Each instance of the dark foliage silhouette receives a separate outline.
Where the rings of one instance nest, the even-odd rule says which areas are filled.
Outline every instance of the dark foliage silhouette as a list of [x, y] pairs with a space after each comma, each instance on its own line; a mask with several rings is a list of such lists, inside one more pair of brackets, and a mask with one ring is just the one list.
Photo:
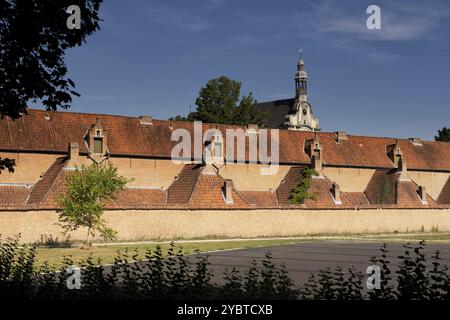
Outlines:
[[[380, 249], [381, 257], [373, 257], [369, 263], [380, 267], [382, 276], [379, 289], [365, 290], [365, 278], [361, 272], [352, 267], [345, 270], [338, 266], [334, 268], [326, 268], [313, 275], [299, 288], [295, 287], [284, 265], [278, 266], [274, 264], [271, 253], [267, 253], [260, 265], [255, 260], [247, 270], [241, 271], [234, 268], [225, 272], [223, 285], [218, 285], [213, 282], [207, 256], [197, 254], [194, 258], [184, 256], [181, 249], [176, 252], [174, 242], [164, 257], [161, 247], [146, 252], [144, 258], [139, 256], [137, 251], [128, 251], [118, 252], [113, 265], [107, 270], [91, 256], [77, 263], [66, 257], [60, 270], [56, 272], [46, 264], [36, 267], [36, 248], [19, 245], [19, 238], [0, 240], [0, 298], [33, 299], [174, 299], [244, 299], [251, 300], [260, 299], [359, 300], [363, 299], [380, 300], [446, 300], [450, 299], [450, 278], [447, 267], [441, 264], [439, 251], [431, 255], [431, 263], [427, 263], [424, 252], [425, 244], [422, 240], [414, 249], [408, 244], [404, 246], [404, 252], [399, 258], [400, 262], [395, 273], [391, 271], [390, 262], [387, 257], [387, 247], [384, 243]], [[81, 268], [81, 290], [68, 290], [67, 281], [71, 275], [66, 270], [75, 264]]]
[[[68, 70], [64, 60], [66, 50], [83, 44], [89, 36], [99, 29], [99, 20], [98, 12], [102, 0], [0, 0], [0, 117], [9, 116], [14, 119], [21, 117], [27, 110], [27, 102], [32, 101], [40, 101], [49, 110], [55, 110], [59, 107], [68, 108], [72, 100], [72, 96], [80, 96], [73, 90], [76, 84], [67, 76]], [[80, 9], [80, 29], [68, 29], [67, 20], [70, 16], [66, 11], [70, 5], [78, 5]], [[14, 166], [14, 160], [0, 158], [0, 171], [6, 168], [11, 171]]]

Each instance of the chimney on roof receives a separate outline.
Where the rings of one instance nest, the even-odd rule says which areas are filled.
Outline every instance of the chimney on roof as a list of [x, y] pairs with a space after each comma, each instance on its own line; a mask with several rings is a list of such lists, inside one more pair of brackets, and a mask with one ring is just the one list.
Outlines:
[[152, 116], [140, 116], [139, 119], [140, 119], [140, 123], [144, 125], [151, 125], [153, 124], [153, 120]]
[[310, 146], [311, 168], [316, 171], [319, 175], [320, 176], [322, 176], [323, 156], [322, 143], [321, 145], [319, 137], [316, 133], [314, 140], [312, 141]]
[[422, 203], [423, 204], [427, 204], [427, 199], [426, 190], [425, 186], [419, 186], [418, 191], [419, 196], [420, 200]]
[[414, 138], [409, 138], [409, 139], [412, 143], [413, 145], [418, 146], [423, 146], [423, 144], [421, 138], [413, 137]]
[[69, 160], [68, 167], [74, 167], [79, 165], [79, 147], [78, 143], [74, 142], [70, 142], [69, 144], [68, 151], [68, 156]]
[[403, 156], [404, 155], [400, 155], [397, 165], [397, 172], [399, 175], [399, 181], [411, 181], [411, 180], [407, 172], [407, 163]]
[[322, 160], [321, 160], [315, 156], [313, 156], [311, 160], [311, 168], [317, 172], [319, 176], [322, 176]]
[[403, 156], [399, 158], [398, 163], [398, 171], [400, 171], [402, 173], [406, 173], [407, 171], [407, 163]]
[[340, 205], [342, 204], [340, 192], [340, 188], [338, 184], [335, 182], [333, 182], [331, 190], [332, 196], [335, 203], [335, 204]]
[[339, 143], [339, 142], [344, 140], [348, 140], [348, 138], [346, 132], [340, 131], [339, 131], [335, 133], [336, 135], [336, 142]]
[[232, 190], [233, 189], [232, 180], [228, 179], [225, 179], [224, 182], [223, 188], [223, 192], [224, 198], [226, 203], [233, 203]]

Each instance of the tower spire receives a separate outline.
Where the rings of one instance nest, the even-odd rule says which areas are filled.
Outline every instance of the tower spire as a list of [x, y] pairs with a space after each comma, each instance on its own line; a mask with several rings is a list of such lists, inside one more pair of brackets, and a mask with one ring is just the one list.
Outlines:
[[312, 108], [308, 100], [307, 91], [307, 85], [308, 77], [305, 69], [305, 65], [303, 57], [303, 50], [299, 49], [300, 56], [297, 65], [297, 69], [295, 75], [295, 91], [296, 89], [295, 99], [289, 113], [286, 117], [285, 126], [291, 130], [314, 131], [319, 128], [319, 121], [315, 118], [313, 116]]
[[305, 64], [303, 58], [303, 51], [301, 48], [299, 51], [300, 55], [299, 62], [298, 60], [297, 67], [297, 71], [295, 75], [296, 96], [296, 100], [301, 101], [307, 101], [307, 74], [305, 70]]

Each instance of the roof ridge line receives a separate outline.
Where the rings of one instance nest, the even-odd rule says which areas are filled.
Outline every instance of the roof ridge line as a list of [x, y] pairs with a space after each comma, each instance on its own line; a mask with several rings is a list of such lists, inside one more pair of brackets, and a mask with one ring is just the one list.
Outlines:
[[187, 202], [189, 206], [192, 202], [192, 198], [194, 194], [198, 187], [199, 180], [201, 176], [202, 172], [200, 171], [204, 168], [200, 167], [199, 170], [199, 172], [196, 178], [193, 186], [189, 196], [188, 202]]
[[44, 194], [39, 204], [40, 205], [46, 201], [51, 193], [52, 189], [53, 191], [55, 181], [57, 181], [58, 177], [65, 171], [63, 170], [65, 167], [65, 163], [67, 163], [67, 159], [63, 159], [66, 157], [60, 157], [55, 160], [55, 162], [59, 160], [63, 162], [59, 163], [60, 167], [57, 173], [51, 182], [50, 186]]
[[[55, 159], [55, 160], [46, 171], [42, 177], [42, 179], [38, 181], [38, 182], [34, 184], [33, 188], [30, 193], [26, 204], [31, 204], [27, 202], [29, 201], [29, 199], [33, 193], [33, 192], [38, 184], [38, 183], [42, 181], [50, 170], [59, 165], [61, 166], [58, 171], [57, 173], [50, 182], [49, 188], [47, 188], [41, 198], [36, 204], [39, 205], [43, 203], [45, 199], [46, 200], [49, 193], [52, 188], [54, 183], [63, 170], [62, 170], [64, 167], [64, 163], [67, 162], [67, 157], [59, 157]], [[58, 161], [62, 161], [59, 164]], [[61, 160], [66, 159], [63, 161]]]
[[[53, 113], [66, 114], [76, 114], [80, 115], [101, 116], [121, 118], [132, 119], [138, 120], [140, 116], [131, 116], [114, 114], [96, 113], [70, 111], [62, 110], [50, 111], [43, 109], [28, 108], [27, 111], [43, 113], [49, 112]], [[408, 138], [382, 137], [378, 136], [358, 135], [348, 134], [346, 136], [360, 138], [385, 139], [398, 140], [407, 142], [411, 140]], [[217, 123], [211, 123], [203, 122], [203, 124], [208, 125], [224, 127], [225, 126], [241, 128], [246, 128], [246, 125], [232, 125]], [[176, 122], [181, 123], [191, 124], [194, 122], [186, 121], [178, 121], [165, 119], [153, 119], [154, 121], [168, 123], [172, 123]], [[270, 130], [276, 129], [287, 132], [293, 132], [297, 134], [306, 132], [304, 131], [300, 131], [290, 130], [283, 128], [263, 128]], [[327, 135], [332, 135], [336, 133], [336, 131], [322, 131], [319, 133]], [[435, 143], [441, 141], [434, 141], [422, 139], [422, 142], [429, 143]]]

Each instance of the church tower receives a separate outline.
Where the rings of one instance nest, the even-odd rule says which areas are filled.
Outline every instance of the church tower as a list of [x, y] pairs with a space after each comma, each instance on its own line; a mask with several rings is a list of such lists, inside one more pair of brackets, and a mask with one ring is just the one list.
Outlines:
[[304, 61], [301, 56], [297, 64], [297, 71], [295, 75], [295, 89], [296, 93], [295, 97], [295, 101], [291, 111], [286, 117], [285, 125], [288, 129], [292, 130], [309, 131], [315, 131], [319, 129], [319, 120], [313, 117], [311, 105], [308, 101], [307, 88], [307, 82], [308, 78], [305, 69], [305, 65]]
[[295, 77], [296, 99], [296, 100], [303, 101], [307, 101], [307, 74], [305, 70], [305, 66], [304, 61], [302, 58], [298, 61], [297, 66], [297, 71]]

